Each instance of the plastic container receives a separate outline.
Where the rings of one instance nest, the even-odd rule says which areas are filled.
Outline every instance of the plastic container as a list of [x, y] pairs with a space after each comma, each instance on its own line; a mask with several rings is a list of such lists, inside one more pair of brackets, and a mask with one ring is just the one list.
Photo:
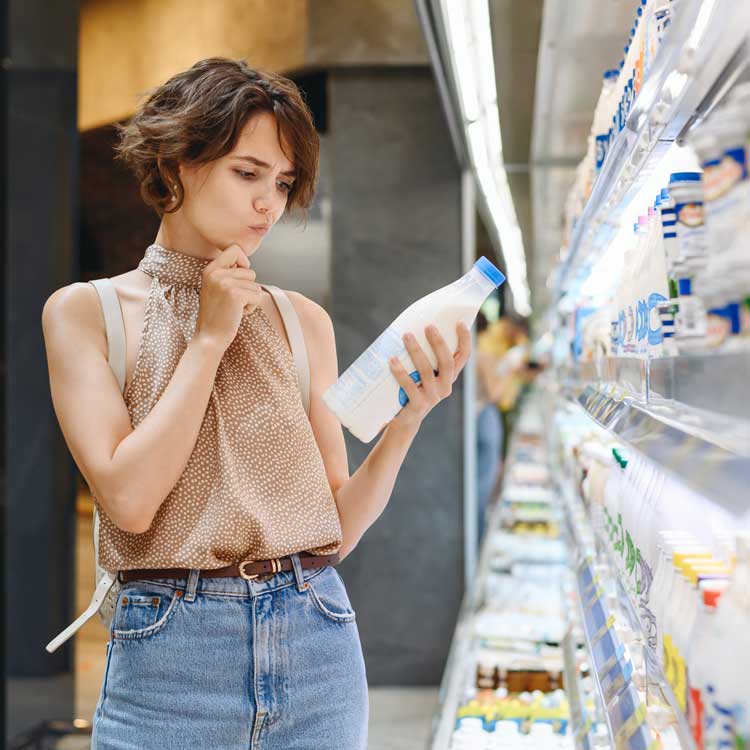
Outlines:
[[722, 640], [722, 649], [715, 660], [706, 690], [709, 697], [706, 722], [712, 721], [719, 724], [718, 736], [712, 749], [728, 747], [737, 748], [747, 748], [750, 741], [750, 691], [748, 687], [748, 675], [750, 671], [750, 630], [747, 625], [750, 620], [750, 532], [743, 532], [737, 536], [737, 564], [730, 585], [719, 601], [717, 608], [717, 629]]
[[674, 203], [677, 237], [678, 263], [683, 264], [691, 270], [704, 265], [706, 253], [703, 191], [700, 172], [680, 172], [671, 174], [669, 182], [669, 193]]
[[462, 320], [467, 326], [471, 326], [482, 303], [488, 295], [504, 282], [505, 276], [488, 259], [481, 257], [469, 272], [455, 282], [437, 290], [416, 301], [400, 314], [394, 321], [339, 378], [323, 395], [324, 402], [340, 421], [353, 435], [364, 442], [370, 442], [380, 431], [409, 401], [390, 369], [389, 358], [396, 356], [403, 363], [414, 382], [419, 382], [419, 375], [403, 342], [402, 335], [411, 331], [430, 360], [433, 369], [437, 368], [437, 360], [424, 332], [426, 325], [435, 324], [452, 352], [458, 349], [457, 322]]
[[706, 702], [708, 698], [706, 691], [708, 685], [712, 678], [716, 659], [722, 648], [721, 634], [718, 629], [718, 621], [716, 615], [717, 604], [722, 592], [714, 588], [702, 590], [702, 603], [691, 632], [687, 656], [688, 672], [688, 719], [698, 750], [707, 750], [709, 746], [714, 750], [718, 749], [718, 738], [716, 734], [716, 726], [710, 727], [706, 730]]

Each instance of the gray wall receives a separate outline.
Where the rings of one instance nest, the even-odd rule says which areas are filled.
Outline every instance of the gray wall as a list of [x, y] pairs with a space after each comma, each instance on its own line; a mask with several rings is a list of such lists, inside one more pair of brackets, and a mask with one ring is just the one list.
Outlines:
[[4, 383], [7, 474], [5, 516], [5, 641], [7, 737], [48, 718], [70, 719], [73, 715], [72, 644], [49, 656], [44, 649], [45, 643], [73, 618], [73, 579], [75, 474], [52, 409], [41, 327], [41, 309], [51, 290], [70, 282], [75, 266], [74, 243], [78, 188], [76, 103], [77, 3], [16, 0], [9, 3], [9, 53], [5, 62], [7, 105], [3, 144], [5, 164], [4, 301]]
[[[332, 313], [341, 373], [410, 302], [461, 276], [461, 178], [431, 72], [427, 67], [336, 70], [329, 72], [329, 133], [332, 211]], [[462, 385], [458, 380], [451, 398], [437, 406], [424, 422], [402, 468], [388, 507], [340, 568], [357, 614], [370, 685], [434, 685], [440, 682], [463, 590], [462, 465]], [[347, 433], [350, 469], [353, 473], [377, 443], [363, 444]]]

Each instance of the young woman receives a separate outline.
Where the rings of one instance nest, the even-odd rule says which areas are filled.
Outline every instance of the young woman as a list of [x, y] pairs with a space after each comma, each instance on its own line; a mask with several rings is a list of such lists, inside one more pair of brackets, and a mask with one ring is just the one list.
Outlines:
[[244, 61], [210, 57], [155, 88], [122, 131], [117, 153], [135, 171], [143, 198], [161, 217], [160, 229], [136, 269], [112, 278], [124, 318], [126, 346], [125, 390], [121, 392], [108, 362], [108, 343], [97, 291], [91, 284], [76, 283], [52, 293], [43, 310], [43, 324], [54, 407], [70, 451], [90, 487], [100, 514], [99, 562], [123, 581], [110, 631], [105, 674], [95, 715], [92, 747], [100, 750], [166, 748], [365, 749], [368, 711], [365, 669], [355, 618], [342, 581], [332, 565], [349, 554], [387, 505], [399, 468], [424, 418], [449, 392], [470, 353], [470, 331], [461, 325], [456, 355], [435, 330], [426, 334], [440, 365], [437, 376], [413, 337], [404, 340], [423, 382], [417, 387], [400, 364], [391, 362], [392, 373], [408, 395], [409, 403], [389, 424], [361, 467], [350, 478], [342, 428], [320, 396], [339, 377], [333, 328], [326, 311], [298, 293], [287, 292], [301, 325], [310, 365], [310, 408], [306, 416], [287, 333], [273, 298], [257, 281], [249, 259], [285, 212], [310, 206], [318, 171], [319, 144], [310, 114], [291, 80], [250, 69]]

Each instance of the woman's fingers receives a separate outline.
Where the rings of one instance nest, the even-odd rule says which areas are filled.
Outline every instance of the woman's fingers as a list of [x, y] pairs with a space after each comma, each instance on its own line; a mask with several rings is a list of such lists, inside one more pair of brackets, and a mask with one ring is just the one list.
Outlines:
[[433, 370], [430, 359], [413, 334], [408, 333], [403, 336], [404, 344], [419, 375], [419, 383], [414, 381], [405, 367], [398, 357], [391, 358], [389, 363], [392, 374], [405, 393], [409, 402], [397, 419], [408, 419], [421, 421], [437, 403], [450, 395], [452, 390], [452, 384], [469, 358], [471, 349], [471, 337], [469, 328], [460, 321], [457, 325], [458, 345], [456, 353], [452, 354], [444, 338], [440, 333], [436, 326], [429, 326], [424, 330], [427, 340], [434, 352], [438, 368], [437, 372]]
[[406, 333], [403, 337], [404, 344], [420, 376], [422, 386], [431, 397], [435, 391], [435, 375], [430, 361], [414, 335], [410, 333]]
[[425, 330], [426, 335], [431, 346], [436, 356], [438, 374], [436, 379], [439, 387], [439, 392], [442, 397], [447, 397], [451, 392], [454, 379], [454, 359], [444, 338], [440, 333], [436, 326], [430, 325]]
[[395, 357], [390, 360], [391, 370], [396, 380], [405, 392], [409, 400], [409, 403], [413, 405], [417, 403], [421, 397], [419, 385], [414, 382], [399, 359]]
[[458, 348], [453, 358], [454, 362], [453, 380], [455, 381], [468, 360], [471, 353], [471, 336], [470, 329], [461, 321], [457, 322], [458, 340]]

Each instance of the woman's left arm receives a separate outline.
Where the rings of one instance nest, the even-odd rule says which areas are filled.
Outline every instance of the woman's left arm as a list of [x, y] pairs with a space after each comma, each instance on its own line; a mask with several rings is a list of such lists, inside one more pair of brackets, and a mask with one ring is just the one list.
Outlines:
[[310, 422], [323, 459], [328, 479], [338, 508], [343, 538], [339, 553], [342, 559], [352, 551], [364, 533], [379, 517], [388, 503], [399, 471], [410, 446], [423, 420], [436, 404], [451, 394], [453, 384], [469, 358], [471, 346], [470, 330], [461, 323], [458, 328], [459, 349], [452, 355], [442, 336], [436, 331], [427, 330], [426, 335], [438, 361], [438, 375], [434, 373], [424, 350], [412, 339], [405, 337], [405, 345], [420, 374], [421, 384], [414, 383], [401, 363], [391, 362], [391, 371], [408, 396], [409, 402], [386, 426], [382, 435], [359, 468], [350, 477], [343, 430], [337, 418], [324, 404], [321, 394], [338, 379], [338, 367], [333, 324], [323, 308], [298, 294], [290, 293], [303, 325], [310, 363]]

